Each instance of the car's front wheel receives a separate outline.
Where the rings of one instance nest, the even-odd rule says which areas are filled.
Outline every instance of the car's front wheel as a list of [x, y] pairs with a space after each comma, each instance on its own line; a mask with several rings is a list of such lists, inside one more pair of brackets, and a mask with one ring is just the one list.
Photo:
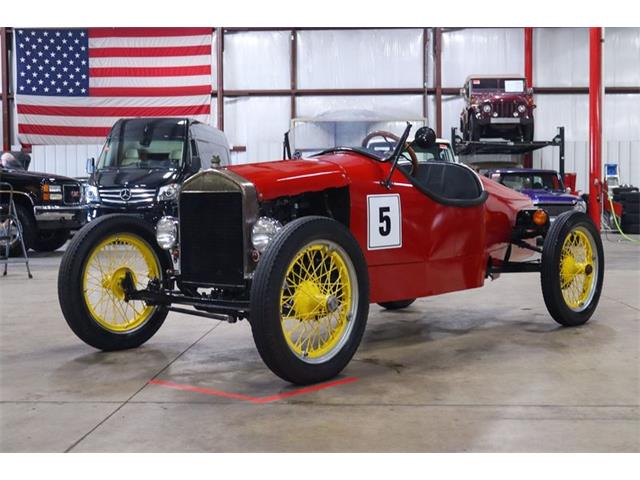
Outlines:
[[563, 326], [575, 326], [585, 324], [593, 314], [597, 306], [602, 289], [604, 274], [604, 254], [600, 235], [592, 220], [584, 212], [570, 211], [559, 215], [551, 226], [544, 242], [542, 256], [541, 284], [545, 304], [552, 317]]
[[366, 323], [369, 305], [369, 289], [366, 263], [358, 244], [347, 228], [332, 219], [321, 217], [306, 217], [288, 223], [268, 247], [255, 272], [251, 292], [251, 310], [250, 319], [254, 341], [263, 360], [276, 375], [295, 384], [309, 384], [327, 380], [339, 374], [349, 362], [360, 343]]
[[161, 326], [168, 312], [165, 307], [147, 304], [142, 301], [126, 301], [122, 283], [126, 276], [130, 275], [137, 289], [144, 289], [151, 280], [162, 283], [165, 270], [171, 266], [166, 254], [157, 246], [154, 236], [146, 223], [141, 219], [125, 215], [108, 215], [89, 223], [74, 236], [63, 256], [58, 277], [58, 296], [63, 315], [73, 332], [86, 343], [98, 349], [107, 351], [134, 348], [146, 342]]
[[66, 229], [59, 230], [46, 230], [38, 232], [38, 233], [32, 246], [33, 249], [40, 252], [52, 252], [63, 246], [69, 238], [70, 231]]

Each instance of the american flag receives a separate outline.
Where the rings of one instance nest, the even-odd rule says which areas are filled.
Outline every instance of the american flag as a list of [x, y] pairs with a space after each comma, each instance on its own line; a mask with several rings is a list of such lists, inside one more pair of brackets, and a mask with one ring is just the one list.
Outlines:
[[59, 144], [102, 143], [111, 126], [119, 118], [130, 117], [185, 116], [209, 123], [212, 85], [211, 72], [212, 28], [102, 28], [80, 29], [38, 29], [18, 28], [15, 35], [16, 67], [16, 99], [19, 141], [24, 144]]

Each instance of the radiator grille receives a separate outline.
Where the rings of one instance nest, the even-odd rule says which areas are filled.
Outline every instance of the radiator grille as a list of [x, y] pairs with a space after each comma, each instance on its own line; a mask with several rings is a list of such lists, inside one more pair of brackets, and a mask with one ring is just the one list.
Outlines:
[[101, 203], [108, 205], [125, 206], [127, 205], [142, 206], [152, 205], [155, 199], [156, 190], [154, 189], [118, 187], [109, 187], [107, 188], [99, 188], [99, 192]]
[[242, 285], [244, 280], [244, 249], [242, 195], [240, 192], [184, 192], [180, 197], [179, 209], [180, 229], [181, 275], [183, 281], [206, 285]]
[[543, 209], [547, 212], [550, 217], [555, 217], [565, 212], [573, 209], [573, 205], [569, 204], [540, 204], [540, 203], [535, 206]]
[[70, 184], [66, 185], [63, 185], [63, 200], [65, 204], [70, 205], [76, 204], [80, 203], [82, 197], [80, 185], [74, 184]]
[[516, 108], [515, 104], [511, 102], [498, 102], [496, 108], [497, 113], [499, 118], [508, 117], [513, 117], [513, 114]]

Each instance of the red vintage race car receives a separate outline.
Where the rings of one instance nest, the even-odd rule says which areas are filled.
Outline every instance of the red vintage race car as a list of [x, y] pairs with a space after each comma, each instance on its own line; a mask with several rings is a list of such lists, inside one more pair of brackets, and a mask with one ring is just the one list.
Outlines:
[[544, 301], [552, 318], [564, 326], [585, 324], [597, 306], [603, 282], [604, 258], [600, 235], [589, 217], [577, 210], [562, 214], [551, 224], [545, 211], [534, 207], [529, 198], [479, 175], [464, 165], [431, 158], [436, 135], [426, 127], [417, 130], [414, 140], [408, 143], [409, 124], [400, 138], [389, 132], [378, 132], [386, 141], [393, 138], [395, 147], [386, 154], [360, 147], [336, 147], [304, 160], [286, 160], [212, 169], [197, 174], [184, 183], [179, 196], [179, 218], [163, 217], [154, 228], [135, 216], [107, 215], [85, 226], [67, 247], [59, 273], [59, 301], [70, 328], [86, 343], [104, 351], [138, 347], [155, 334], [170, 310], [229, 321], [248, 318], [258, 351], [269, 368], [281, 378], [300, 385], [323, 381], [341, 373], [354, 354], [364, 333], [370, 302], [392, 310], [407, 307], [417, 298], [483, 286], [485, 279], [513, 272], [540, 272]]

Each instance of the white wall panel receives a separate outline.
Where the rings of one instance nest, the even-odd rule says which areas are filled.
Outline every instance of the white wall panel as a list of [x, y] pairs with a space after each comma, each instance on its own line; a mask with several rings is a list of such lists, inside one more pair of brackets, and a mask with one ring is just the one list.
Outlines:
[[520, 28], [499, 28], [485, 29], [471, 28], [443, 32], [442, 37], [443, 46], [442, 51], [442, 81], [443, 87], [462, 87], [467, 76], [473, 74], [511, 74], [524, 72], [524, 30]]
[[233, 155], [232, 161], [236, 163], [244, 163], [282, 159], [282, 148], [283, 134], [289, 129], [290, 101], [289, 97], [240, 97], [225, 99], [225, 131], [230, 145], [242, 145], [247, 147], [246, 153]]
[[103, 145], [38, 145], [32, 147], [32, 159], [30, 170], [58, 174], [73, 177], [86, 177], [86, 159], [92, 157], [97, 158]]
[[225, 34], [224, 53], [224, 89], [285, 89], [290, 87], [290, 32], [283, 31], [275, 32], [241, 32]]
[[406, 30], [372, 30], [302, 31], [298, 33], [298, 88], [402, 88], [421, 87], [423, 83], [422, 29], [410, 29]]
[[346, 110], [367, 110], [375, 112], [381, 117], [388, 118], [398, 118], [415, 119], [423, 117], [422, 109], [423, 97], [419, 95], [392, 95], [384, 96], [333, 96], [301, 97], [297, 99], [297, 111], [298, 117], [313, 117], [331, 112]]
[[636, 86], [640, 85], [640, 28], [605, 28], [604, 65], [604, 78], [606, 86]]
[[534, 112], [535, 124], [535, 140], [549, 140], [556, 135], [558, 126], [565, 126], [565, 137], [567, 141], [578, 140], [588, 140], [588, 124], [589, 120], [588, 99], [588, 95], [584, 95], [566, 94], [568, 95], [535, 95], [534, 100], [537, 106]]
[[[605, 95], [603, 117], [603, 134], [605, 139], [610, 140], [640, 140], [640, 95], [636, 94]], [[640, 71], [640, 62], [637, 67]]]
[[534, 87], [568, 87], [572, 86], [583, 87], [588, 85], [589, 36], [587, 28], [535, 28], [533, 37]]

